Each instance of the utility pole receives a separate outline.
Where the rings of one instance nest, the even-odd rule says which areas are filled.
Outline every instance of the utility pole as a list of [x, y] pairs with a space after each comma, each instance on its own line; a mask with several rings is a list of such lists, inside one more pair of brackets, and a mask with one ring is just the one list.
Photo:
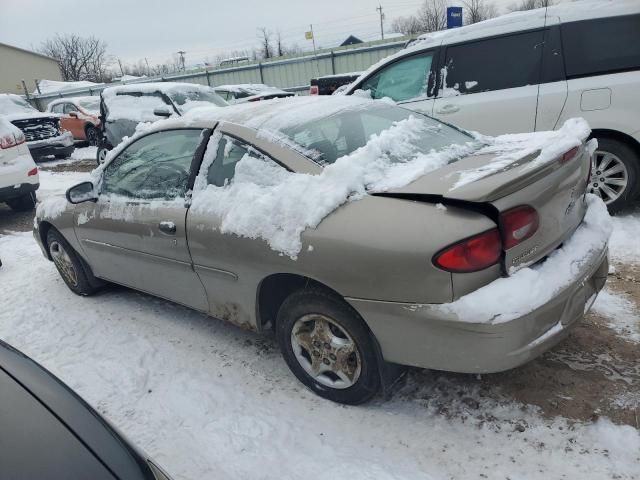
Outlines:
[[384, 17], [383, 8], [380, 3], [380, 5], [375, 9], [379, 12], [380, 20], [380, 22], [381, 38], [384, 39], [384, 34], [383, 23]]
[[180, 58], [181, 67], [183, 72], [185, 71], [185, 54], [188, 52], [184, 51], [178, 51], [177, 53], [179, 54]]
[[313, 45], [314, 53], [315, 55], [316, 49], [315, 36], [313, 32], [313, 27], [311, 23], [310, 25], [310, 29]]
[[151, 74], [148, 60], [145, 56], [145, 60], [147, 68], [147, 75], [150, 76], [151, 76]]
[[121, 76], [124, 76], [124, 73], [122, 64], [120, 59], [118, 58], [117, 60], [120, 68], [121, 74]]

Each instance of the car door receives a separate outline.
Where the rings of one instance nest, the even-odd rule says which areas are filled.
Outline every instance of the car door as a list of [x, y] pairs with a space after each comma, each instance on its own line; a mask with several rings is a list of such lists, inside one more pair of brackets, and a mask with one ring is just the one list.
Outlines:
[[363, 81], [358, 88], [370, 92], [373, 99], [390, 98], [399, 104], [416, 111], [430, 115], [432, 114], [435, 80], [435, 50], [427, 50], [416, 54], [403, 57], [381, 69]]
[[106, 166], [100, 180], [98, 201], [78, 204], [75, 211], [76, 235], [96, 276], [141, 290], [204, 311], [208, 311], [208, 303], [202, 284], [193, 269], [187, 242], [185, 227], [187, 209], [186, 196], [193, 161], [206, 136], [206, 130], [189, 128], [155, 132], [142, 137], [129, 145]]
[[459, 127], [491, 135], [533, 131], [535, 127], [536, 112], [544, 41], [544, 31], [538, 30], [467, 42], [443, 47], [441, 52], [442, 64], [440, 87], [434, 103], [433, 116]]
[[71, 102], [64, 103], [63, 118], [64, 123], [62, 124], [63, 128], [70, 131], [74, 139], [85, 139], [84, 120], [80, 118], [81, 115], [77, 107]]

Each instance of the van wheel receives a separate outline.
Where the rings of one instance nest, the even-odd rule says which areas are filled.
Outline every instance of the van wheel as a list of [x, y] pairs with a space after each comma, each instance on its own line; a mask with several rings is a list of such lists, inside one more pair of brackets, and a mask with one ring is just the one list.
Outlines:
[[91, 285], [81, 261], [73, 249], [59, 232], [51, 228], [47, 235], [47, 249], [60, 275], [69, 288], [76, 294], [85, 296], [90, 295], [96, 292], [97, 288]]
[[380, 389], [380, 379], [378, 362], [372, 337], [359, 315], [343, 299], [319, 289], [299, 290], [289, 296], [281, 306], [277, 318], [276, 334], [285, 361], [296, 377], [307, 387], [320, 396], [338, 403], [355, 405], [369, 401]]
[[598, 138], [598, 147], [594, 154], [592, 162], [592, 172], [589, 181], [588, 191], [601, 197], [607, 206], [610, 212], [614, 213], [624, 207], [637, 196], [639, 188], [638, 181], [640, 177], [640, 160], [634, 150], [624, 143], [608, 138]]
[[36, 195], [33, 191], [29, 193], [15, 199], [9, 200], [8, 199], [7, 203], [12, 210], [17, 211], [30, 211], [34, 209], [36, 205]]

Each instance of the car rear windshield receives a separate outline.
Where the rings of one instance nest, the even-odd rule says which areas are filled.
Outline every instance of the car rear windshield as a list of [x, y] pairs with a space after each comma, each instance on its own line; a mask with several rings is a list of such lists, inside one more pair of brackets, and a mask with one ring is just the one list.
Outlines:
[[189, 102], [206, 102], [222, 107], [228, 104], [218, 95], [214, 91], [209, 92], [202, 90], [195, 90], [193, 91], [175, 91], [169, 92], [169, 96], [174, 103], [179, 106], [182, 106]]
[[83, 98], [78, 100], [77, 102], [80, 106], [86, 110], [91, 111], [99, 112], [100, 108], [100, 101], [99, 97], [89, 97]]
[[33, 113], [34, 111], [38, 112], [32, 106], [19, 96], [15, 95], [0, 95], [0, 113], [4, 114], [17, 113]]
[[329, 116], [306, 123], [283, 129], [282, 133], [306, 151], [311, 151], [313, 160], [323, 165], [333, 163], [339, 158], [349, 154], [366, 145], [372, 135], [376, 135], [392, 127], [398, 122], [405, 120], [413, 116], [421, 119], [426, 123], [423, 135], [413, 141], [419, 152], [427, 153], [433, 150], [439, 150], [453, 144], [464, 144], [474, 140], [472, 136], [427, 116], [398, 107], [378, 104], [364, 108], [344, 110]]

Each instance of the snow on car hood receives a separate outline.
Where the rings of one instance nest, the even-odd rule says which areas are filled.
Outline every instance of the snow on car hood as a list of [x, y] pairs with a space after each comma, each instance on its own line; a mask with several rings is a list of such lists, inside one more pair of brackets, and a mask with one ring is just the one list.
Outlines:
[[34, 110], [33, 112], [21, 112], [7, 113], [3, 115], [10, 121], [18, 120], [35, 119], [41, 119], [52, 118], [56, 119], [61, 116], [53, 113], [45, 113]]

